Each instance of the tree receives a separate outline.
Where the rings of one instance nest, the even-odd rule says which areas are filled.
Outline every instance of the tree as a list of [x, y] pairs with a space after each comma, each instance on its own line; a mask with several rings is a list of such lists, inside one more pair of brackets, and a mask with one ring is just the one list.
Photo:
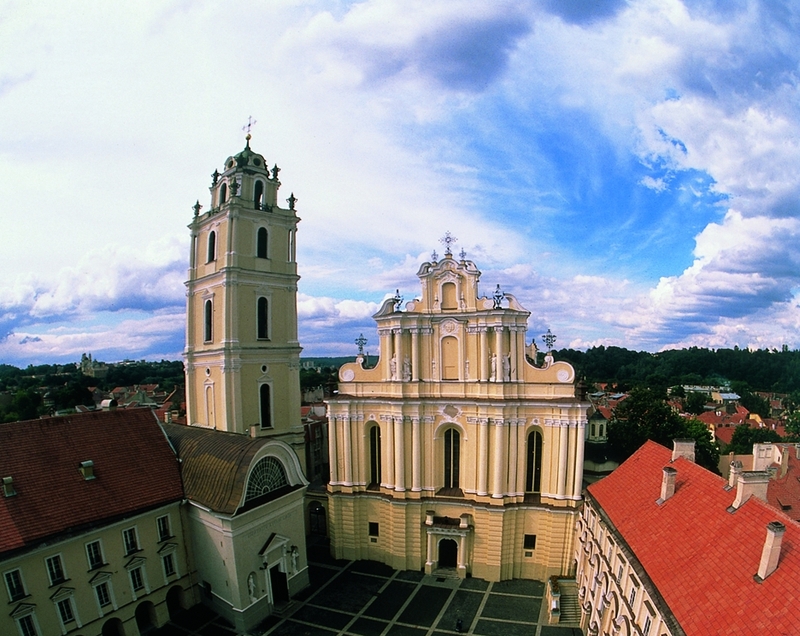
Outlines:
[[757, 443], [776, 442], [783, 441], [777, 432], [769, 428], [752, 428], [744, 423], [737, 426], [734, 432], [730, 443], [725, 449], [725, 453], [730, 453], [746, 455], [752, 454], [753, 450], [753, 444]]
[[705, 410], [705, 406], [707, 401], [707, 397], [704, 393], [691, 391], [685, 400], [684, 407], [687, 412], [696, 415], [702, 414]]
[[696, 463], [719, 475], [719, 469], [720, 451], [716, 442], [706, 425], [702, 422], [694, 418], [688, 420], [684, 420], [684, 432], [683, 437], [695, 440], [695, 459]]

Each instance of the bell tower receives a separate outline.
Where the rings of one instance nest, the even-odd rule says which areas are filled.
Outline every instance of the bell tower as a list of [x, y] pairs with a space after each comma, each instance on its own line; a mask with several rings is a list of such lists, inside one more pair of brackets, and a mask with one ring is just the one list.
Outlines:
[[295, 254], [295, 241], [298, 219], [293, 194], [287, 199], [288, 208], [278, 206], [279, 167], [269, 168], [263, 156], [252, 151], [248, 132], [245, 149], [225, 161], [223, 172], [213, 171], [210, 207], [205, 213], [198, 201], [190, 227], [191, 247], [187, 287], [187, 335], [184, 355], [187, 381], [187, 414], [188, 424], [243, 434], [280, 437], [294, 447], [302, 462], [302, 428], [300, 417], [299, 354], [296, 301], [298, 275]]

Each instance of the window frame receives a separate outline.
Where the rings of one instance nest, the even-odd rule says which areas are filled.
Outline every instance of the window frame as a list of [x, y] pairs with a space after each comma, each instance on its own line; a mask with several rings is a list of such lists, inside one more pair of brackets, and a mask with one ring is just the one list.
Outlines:
[[213, 299], [208, 298], [204, 300], [203, 309], [203, 343], [209, 343], [213, 342]]
[[[264, 226], [258, 226], [256, 233], [256, 258], [261, 259], [269, 259], [269, 230]], [[263, 244], [261, 238], [263, 235]]]
[[[23, 577], [21, 568], [14, 568], [3, 573], [3, 577], [10, 603], [16, 602], [28, 596]], [[13, 595], [11, 586], [9, 583], [9, 577], [16, 572], [19, 586], [19, 592]]]
[[[123, 546], [125, 552], [125, 556], [128, 556], [141, 550], [138, 534], [137, 526], [133, 526], [122, 530]], [[128, 537], [133, 536], [133, 547], [131, 547]]]
[[207, 238], [206, 249], [206, 254], [207, 258], [206, 263], [211, 263], [217, 261], [217, 241], [216, 230], [210, 230]]
[[[15, 618], [15, 623], [16, 621], [18, 631], [21, 636], [39, 636], [40, 632], [38, 627], [38, 623], [35, 616], [35, 614], [32, 610], [31, 612]], [[23, 622], [29, 623], [29, 628], [23, 626]]]
[[159, 543], [169, 540], [173, 537], [171, 530], [171, 522], [169, 514], [167, 514], [156, 517], [156, 526]]
[[[168, 578], [177, 574], [177, 568], [175, 563], [174, 552], [170, 552], [162, 555], [162, 565], [164, 572], [165, 577]], [[167, 567], [167, 563], [171, 564], [169, 568]]]
[[448, 427], [443, 434], [444, 449], [443, 447], [444, 473], [443, 478], [445, 489], [456, 489], [460, 488], [460, 436], [460, 431], [454, 427]]
[[264, 295], [258, 295], [256, 302], [256, 339], [262, 341], [270, 341], [270, 329], [271, 325], [270, 316], [270, 299]]
[[[144, 577], [142, 573], [142, 566], [137, 566], [130, 569], [129, 572], [129, 578], [133, 592], [137, 592], [144, 589], [145, 589]], [[137, 580], [138, 578], [138, 588], [137, 585]]]
[[[259, 425], [262, 430], [269, 430], [274, 429], [274, 424], [272, 408], [273, 407], [272, 392], [272, 385], [268, 382], [263, 382], [259, 384], [259, 392], [258, 396], [259, 400]], [[266, 388], [266, 404], [264, 403], [265, 393], [265, 386]], [[266, 423], [265, 420], [265, 414], [266, 416]]]
[[[97, 569], [106, 565], [102, 547], [102, 543], [100, 538], [85, 544], [85, 551], [90, 571]], [[90, 546], [94, 546], [97, 545], [97, 553], [99, 560], [95, 563], [92, 562], [92, 558], [90, 552]]]
[[45, 558], [45, 565], [48, 577], [50, 587], [58, 585], [68, 580], [61, 553], [59, 553]]
[[[58, 617], [64, 629], [68, 631], [67, 624], [74, 622], [78, 625], [77, 614], [72, 595], [70, 595], [55, 601]], [[67, 612], [70, 617], [64, 617]]]

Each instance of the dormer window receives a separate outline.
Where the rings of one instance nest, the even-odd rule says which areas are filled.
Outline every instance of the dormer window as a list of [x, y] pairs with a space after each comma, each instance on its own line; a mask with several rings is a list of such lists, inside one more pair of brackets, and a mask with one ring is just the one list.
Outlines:
[[80, 463], [79, 469], [81, 474], [86, 481], [95, 479], [93, 462], [92, 460], [88, 460]]
[[17, 494], [14, 488], [13, 483], [13, 479], [10, 475], [2, 478], [3, 489], [3, 493], [5, 497], [11, 497]]

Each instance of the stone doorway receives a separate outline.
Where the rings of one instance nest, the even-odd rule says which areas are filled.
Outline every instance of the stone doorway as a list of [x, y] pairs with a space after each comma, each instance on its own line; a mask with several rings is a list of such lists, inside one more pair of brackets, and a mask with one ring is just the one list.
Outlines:
[[439, 540], [439, 549], [438, 568], [451, 568], [455, 569], [457, 565], [458, 545], [456, 541], [452, 539], [447, 538]]

